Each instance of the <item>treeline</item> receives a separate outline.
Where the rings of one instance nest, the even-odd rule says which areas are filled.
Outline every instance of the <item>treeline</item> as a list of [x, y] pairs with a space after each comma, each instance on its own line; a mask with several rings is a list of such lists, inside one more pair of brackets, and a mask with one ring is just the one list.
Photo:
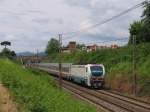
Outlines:
[[129, 29], [130, 33], [129, 45], [130, 44], [132, 44], [133, 37], [137, 38], [136, 39], [136, 43], [139, 44], [145, 42], [150, 42], [150, 1], [145, 1], [143, 5], [143, 9], [144, 9], [143, 13], [141, 17], [141, 20], [137, 21], [135, 21], [131, 24]]

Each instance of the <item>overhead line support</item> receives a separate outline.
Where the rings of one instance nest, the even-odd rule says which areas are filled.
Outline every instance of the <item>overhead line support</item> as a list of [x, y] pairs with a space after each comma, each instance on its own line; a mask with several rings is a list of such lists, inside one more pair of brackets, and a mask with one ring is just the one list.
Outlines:
[[59, 88], [62, 89], [62, 34], [59, 34]]

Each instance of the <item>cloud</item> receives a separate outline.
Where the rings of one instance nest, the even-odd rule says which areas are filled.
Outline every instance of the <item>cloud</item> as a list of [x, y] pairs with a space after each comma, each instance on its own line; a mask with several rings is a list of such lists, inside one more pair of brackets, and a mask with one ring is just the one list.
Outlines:
[[89, 7], [90, 5], [90, 1], [92, 0], [86, 1], [88, 0], [65, 0], [66, 3], [70, 5], [75, 7], [78, 6], [85, 7]]
[[30, 13], [34, 13], [41, 14], [45, 14], [45, 13], [39, 10], [28, 10], [25, 12]]
[[40, 24], [48, 24], [49, 23], [49, 19], [43, 18], [34, 18], [36, 19], [32, 19], [32, 21]]
[[[38, 49], [41, 51], [45, 49], [47, 43], [50, 38], [55, 37], [57, 38], [59, 33], [63, 33], [81, 30], [107, 19], [131, 7], [136, 4], [142, 1], [140, 0], [100, 0], [37, 0], [0, 0], [0, 37], [0, 41], [8, 40], [12, 42], [12, 49], [18, 52], [25, 51], [35, 51]], [[115, 20], [101, 26], [92, 29], [86, 30], [81, 31], [78, 35], [63, 35], [63, 38], [69, 37], [70, 38], [63, 41], [66, 45], [70, 40], [74, 40], [80, 42], [91, 42], [102, 41], [121, 38], [128, 37], [129, 35], [128, 29], [130, 24], [135, 20], [139, 19], [142, 12], [141, 7]]]
[[[83, 7], [87, 9], [88, 10], [90, 14], [87, 19], [83, 21], [80, 25], [81, 30], [82, 29], [85, 29], [95, 24], [100, 23], [118, 14], [123, 11], [127, 10], [127, 9], [132, 7], [132, 6], [137, 4], [141, 2], [140, 0], [134, 0], [130, 1], [126, 0], [122, 1], [118, 0], [107, 0], [103, 1], [97, 0], [90, 0], [85, 3], [84, 0], [77, 0], [79, 1], [73, 0], [66, 0], [66, 4], [68, 1], [68, 5], [79, 7]], [[131, 23], [135, 20], [141, 19], [140, 18], [140, 16], [142, 12], [141, 8], [139, 8], [129, 13], [114, 20], [103, 25], [99, 26], [95, 28], [92, 28], [88, 30], [84, 30], [83, 32], [85, 33], [89, 33], [98, 35], [102, 35], [105, 37], [114, 37], [118, 38], [129, 37], [129, 32], [128, 30]]]

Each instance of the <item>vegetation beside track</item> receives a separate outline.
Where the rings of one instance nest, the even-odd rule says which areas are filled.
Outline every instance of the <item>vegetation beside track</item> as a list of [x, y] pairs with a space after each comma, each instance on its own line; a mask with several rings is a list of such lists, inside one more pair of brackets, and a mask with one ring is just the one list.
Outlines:
[[[150, 96], [150, 45], [150, 21], [149, 23], [150, 17], [150, 0], [145, 0], [147, 1], [142, 2], [143, 7], [143, 11], [141, 15], [141, 19], [130, 24], [129, 31], [130, 34], [127, 46], [117, 49], [105, 49], [94, 52], [92, 52], [88, 53], [81, 50], [83, 46], [86, 46], [84, 45], [77, 45], [76, 48], [80, 50], [70, 54], [64, 54], [63, 57], [63, 62], [67, 62], [78, 63], [82, 64], [83, 63], [102, 63], [105, 65], [107, 72], [107, 79], [106, 84], [109, 84], [110, 87], [119, 91], [124, 92], [130, 92], [131, 94], [133, 82], [132, 67], [133, 69], [132, 61], [132, 57], [133, 49], [132, 51], [133, 40], [135, 40], [136, 45], [138, 45], [135, 51], [136, 53], [136, 73], [138, 77], [138, 82], [137, 80], [138, 86], [138, 95], [143, 96], [147, 95]], [[52, 38], [48, 43], [46, 50], [46, 51], [50, 56], [52, 61], [57, 62], [59, 62], [59, 55], [57, 55], [59, 46], [57, 43], [59, 43], [56, 39], [54, 42]], [[57, 47], [53, 48], [55, 44]], [[106, 39], [107, 42], [110, 39]]]
[[8, 88], [16, 102], [17, 102], [18, 106], [20, 112], [95, 112], [96, 110], [92, 107], [85, 103], [77, 100], [74, 98], [73, 100], [70, 95], [63, 91], [60, 91], [57, 87], [53, 79], [45, 73], [38, 71], [33, 70], [29, 70], [25, 69], [19, 65], [12, 62], [8, 60], [0, 59], [0, 81]]
[[[106, 84], [113, 89], [117, 90], [121, 92], [131, 93], [132, 92], [133, 76], [132, 70], [133, 66], [132, 61], [133, 47], [131, 46], [124, 46], [126, 47], [121, 47], [117, 49], [105, 49], [94, 52], [89, 52], [89, 53], [82, 51], [77, 51], [73, 53], [64, 53], [62, 57], [62, 61], [65, 62], [81, 64], [88, 63], [101, 63], [105, 65], [106, 69], [106, 76], [107, 74], [106, 80]], [[150, 45], [149, 43], [145, 43], [143, 44], [139, 44], [136, 48], [136, 69], [138, 88], [138, 95], [141, 96], [149, 96], [150, 94], [150, 49]], [[55, 54], [50, 56], [51, 62], [58, 62], [59, 60], [59, 55], [58, 55]]]

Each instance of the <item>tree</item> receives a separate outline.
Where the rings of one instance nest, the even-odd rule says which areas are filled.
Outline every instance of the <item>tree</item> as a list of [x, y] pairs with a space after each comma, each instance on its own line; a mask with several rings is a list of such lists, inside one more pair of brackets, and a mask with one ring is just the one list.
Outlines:
[[4, 56], [9, 57], [11, 55], [11, 51], [7, 48], [4, 48], [1, 53], [3, 57]]
[[131, 24], [129, 29], [130, 31], [130, 35], [129, 44], [133, 43], [132, 42], [133, 36], [136, 36], [136, 43], [138, 44], [144, 42], [150, 42], [150, 1], [145, 1], [143, 5], [145, 6], [143, 6], [144, 10], [142, 16], [142, 20], [140, 21], [136, 21], [132, 24]]
[[48, 42], [48, 44], [45, 51], [47, 54], [58, 53], [59, 51], [59, 45], [60, 45], [58, 40], [57, 40], [53, 38]]
[[6, 46], [10, 46], [11, 46], [11, 42], [7, 41], [2, 42], [0, 43], [3, 47], [4, 45], [5, 47], [2, 51], [0, 54], [2, 56], [12, 59], [15, 57], [16, 57], [16, 55], [15, 51], [11, 51], [10, 49], [6, 48]]
[[144, 23], [142, 30], [141, 31], [141, 35], [144, 39], [145, 42], [150, 42], [150, 1], [145, 1], [144, 4], [144, 10], [142, 16], [143, 20], [142, 18], [143, 25]]
[[144, 10], [142, 16], [143, 17], [142, 22], [143, 20], [144, 24], [150, 26], [150, 1], [145, 1], [144, 4], [144, 8], [143, 6]]
[[5, 46], [11, 46], [11, 42], [7, 41], [1, 42], [1, 45], [6, 47], [5, 48], [7, 47]]
[[11, 51], [11, 53], [10, 53], [12, 57], [16, 57], [16, 55], [15, 51]]
[[83, 47], [85, 47], [85, 44], [78, 44], [77, 43], [76, 48], [82, 50]]
[[15, 57], [16, 55], [15, 51], [11, 51], [10, 49], [6, 48], [4, 48], [1, 53], [1, 55], [9, 58]]
[[135, 21], [134, 23], [130, 25], [129, 32], [130, 30], [130, 35], [129, 44], [132, 44], [133, 36], [136, 36], [136, 43], [138, 44], [142, 42], [143, 40], [141, 34], [142, 29], [143, 27], [143, 23], [140, 21]]

